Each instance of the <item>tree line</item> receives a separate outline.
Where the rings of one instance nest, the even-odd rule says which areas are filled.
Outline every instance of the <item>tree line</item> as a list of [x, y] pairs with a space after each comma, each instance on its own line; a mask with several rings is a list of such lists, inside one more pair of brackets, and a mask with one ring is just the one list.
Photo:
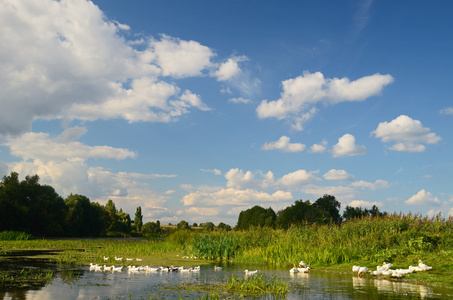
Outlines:
[[50, 186], [39, 184], [39, 175], [27, 176], [20, 182], [18, 173], [12, 172], [9, 176], [4, 176], [0, 184], [0, 210], [2, 214], [0, 221], [0, 231], [22, 231], [37, 236], [62, 237], [82, 237], [117, 236], [128, 235], [136, 233], [141, 234], [159, 233], [161, 229], [159, 221], [143, 224], [143, 218], [140, 207], [137, 208], [133, 221], [129, 214], [117, 209], [113, 200], [109, 200], [105, 206], [96, 202], [92, 202], [84, 195], [72, 194], [64, 199]]
[[[141, 207], [137, 207], [134, 219], [121, 209], [117, 209], [114, 202], [110, 199], [105, 206], [91, 201], [83, 195], [73, 194], [64, 199], [51, 186], [39, 184], [39, 175], [27, 176], [20, 182], [18, 173], [13, 172], [8, 176], [4, 176], [0, 184], [0, 210], [2, 214], [0, 221], [0, 231], [22, 231], [37, 236], [60, 237], [89, 237], [112, 236], [147, 235], [162, 233], [162, 228], [159, 221], [143, 223], [143, 218]], [[309, 201], [297, 200], [294, 204], [276, 212], [271, 208], [266, 209], [260, 206], [256, 206], [240, 212], [235, 230], [246, 230], [252, 227], [266, 227], [286, 229], [294, 225], [339, 223], [355, 218], [385, 216], [387, 212], [380, 212], [376, 205], [370, 209], [347, 206], [341, 216], [340, 209], [341, 203], [333, 196], [327, 194], [313, 202]], [[176, 230], [184, 230], [198, 227], [208, 231], [215, 230], [233, 230], [230, 226], [221, 222], [217, 227], [211, 222], [201, 223], [199, 227], [195, 222], [191, 227], [186, 221], [181, 221], [176, 225]]]
[[331, 223], [340, 224], [341, 222], [350, 220], [355, 218], [370, 217], [377, 217], [387, 215], [386, 211], [381, 213], [375, 204], [371, 209], [347, 206], [341, 216], [340, 211], [341, 203], [333, 196], [327, 194], [314, 201], [316, 202], [298, 200], [292, 205], [275, 213], [271, 207], [266, 209], [260, 206], [255, 206], [249, 209], [240, 212], [237, 224], [235, 229], [242, 230], [246, 230], [252, 227], [266, 227], [286, 229], [294, 225], [315, 224], [327, 224]]

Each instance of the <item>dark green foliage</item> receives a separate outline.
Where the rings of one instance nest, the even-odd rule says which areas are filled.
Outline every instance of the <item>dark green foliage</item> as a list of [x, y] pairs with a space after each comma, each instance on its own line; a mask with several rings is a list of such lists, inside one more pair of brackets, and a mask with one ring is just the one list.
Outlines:
[[316, 201], [313, 205], [317, 208], [323, 211], [328, 212], [333, 222], [337, 223], [337, 224], [341, 222], [341, 217], [339, 213], [340, 208], [342, 203], [338, 202], [334, 196], [325, 194], [324, 196], [316, 200]]
[[180, 230], [186, 230], [190, 229], [188, 222], [187, 222], [183, 220], [181, 221], [177, 224], [177, 229]]
[[314, 223], [326, 223], [330, 220], [330, 216], [329, 212], [320, 209], [309, 201], [297, 200], [294, 205], [292, 205], [278, 212], [277, 222], [277, 226], [280, 228], [287, 229], [294, 225], [299, 225], [307, 223], [309, 224]]
[[[121, 210], [117, 211], [114, 203], [110, 199], [105, 207], [97, 203], [93, 203], [85, 196], [72, 194], [64, 200], [56, 192], [53, 187], [39, 184], [39, 175], [27, 176], [20, 182], [18, 173], [13, 172], [8, 176], [4, 176], [0, 184], [0, 211], [5, 212], [0, 219], [0, 231], [20, 231], [37, 236], [91, 236], [95, 237], [105, 235], [109, 232], [127, 234], [131, 233], [131, 220], [129, 215]], [[141, 207], [138, 211], [141, 218]]]
[[222, 222], [221, 221], [217, 227], [220, 230], [230, 231], [231, 230], [231, 226]]
[[202, 223], [199, 225], [205, 229], [205, 230], [209, 231], [213, 231], [215, 227], [214, 223], [210, 222], [205, 222], [207, 223]]
[[143, 224], [143, 217], [141, 207], [137, 207], [134, 220], [134, 224], [137, 232], [141, 232], [141, 231]]
[[359, 207], [354, 207], [346, 206], [345, 210], [343, 213], [343, 219], [346, 220], [350, 220], [355, 218], [368, 217], [382, 217], [387, 215], [387, 213], [385, 212], [380, 212], [377, 206], [373, 205], [374, 206], [370, 209]]
[[64, 234], [64, 217], [66, 213], [66, 207], [64, 201], [55, 191], [52, 187], [39, 184], [39, 175], [27, 176], [23, 181], [19, 181], [17, 173], [13, 172], [9, 176], [5, 176], [0, 184], [0, 211], [5, 212], [0, 219], [0, 230], [15, 230], [24, 231], [39, 236], [48, 235], [55, 236]]
[[161, 232], [162, 230], [160, 226], [160, 222], [158, 219], [157, 222], [148, 222], [143, 225], [142, 230], [142, 234], [148, 235], [151, 234], [156, 234]]
[[260, 206], [255, 206], [251, 208], [241, 212], [239, 215], [238, 222], [235, 229], [241, 230], [245, 230], [251, 227], [274, 227], [277, 216], [274, 211], [270, 208], [266, 209]]

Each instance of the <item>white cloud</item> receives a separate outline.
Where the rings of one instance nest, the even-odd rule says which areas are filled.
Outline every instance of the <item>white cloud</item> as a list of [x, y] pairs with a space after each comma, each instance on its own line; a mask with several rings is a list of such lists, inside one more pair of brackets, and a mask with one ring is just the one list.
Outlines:
[[225, 63], [221, 64], [217, 71], [214, 72], [213, 76], [217, 78], [218, 81], [225, 81], [237, 76], [241, 74], [241, 70], [238, 64], [240, 62], [245, 61], [248, 59], [244, 56], [239, 56], [241, 57], [233, 57], [228, 59]]
[[254, 174], [250, 171], [245, 172], [242, 170], [237, 169], [239, 168], [230, 169], [225, 175], [227, 181], [226, 186], [230, 188], [239, 189], [244, 190], [245, 189], [266, 188], [274, 185], [274, 177], [273, 173], [269, 170], [266, 174], [262, 174], [262, 179], [256, 179]]
[[443, 108], [440, 112], [441, 114], [452, 115], [453, 115], [453, 107], [447, 107]]
[[13, 137], [7, 138], [4, 144], [9, 147], [12, 155], [21, 157], [25, 160], [36, 159], [44, 162], [68, 160], [86, 160], [90, 158], [98, 159], [101, 158], [121, 160], [128, 158], [134, 158], [136, 154], [126, 149], [114, 148], [107, 146], [89, 146], [76, 141], [70, 141], [68, 137], [76, 131], [79, 131], [76, 135], [69, 138], [72, 139], [84, 132], [83, 128], [72, 128], [65, 131], [59, 136], [55, 138], [51, 138], [48, 133], [26, 133], [18, 137]]
[[[186, 41], [164, 35], [157, 39], [148, 37], [127, 41], [123, 32], [130, 30], [128, 25], [108, 20], [101, 10], [90, 1], [80, 0], [70, 1], [32, 0], [0, 1], [0, 35], [2, 39], [0, 50], [0, 64], [2, 68], [0, 75], [0, 93], [2, 97], [2, 108], [0, 112], [0, 135], [12, 134], [16, 135], [30, 130], [32, 122], [38, 118], [49, 119], [76, 119], [89, 120], [117, 118], [123, 118], [129, 121], [166, 122], [177, 120], [178, 116], [189, 113], [192, 109], [209, 110], [199, 96], [189, 91], [182, 91], [173, 83], [168, 83], [159, 79], [163, 76], [182, 77], [203, 75], [216, 65], [210, 61], [215, 56], [211, 49], [194, 41]], [[134, 36], [127, 31], [128, 38]]]
[[[301, 127], [302, 120], [299, 119], [305, 112], [310, 110], [314, 105], [320, 102], [327, 104], [335, 104], [346, 101], [362, 101], [381, 92], [383, 87], [393, 82], [393, 76], [377, 74], [363, 77], [351, 82], [348, 78], [340, 78], [326, 79], [322, 73], [318, 72], [314, 73], [305, 72], [302, 76], [286, 80], [282, 82], [283, 90], [279, 99], [273, 101], [263, 100], [257, 108], [257, 113], [259, 118], [266, 118], [289, 119], [295, 122], [295, 128]], [[313, 115], [314, 111], [310, 114], [310, 118]]]
[[211, 169], [213, 170], [207, 169], [201, 169], [201, 171], [206, 172], [210, 172], [216, 175], [222, 175], [222, 172], [220, 170], [216, 169]]
[[429, 128], [423, 127], [422, 123], [405, 115], [401, 115], [390, 122], [380, 122], [376, 130], [370, 133], [378, 138], [381, 138], [382, 142], [387, 143], [395, 143], [388, 149], [396, 151], [417, 152], [423, 152], [426, 148], [424, 144], [436, 144], [442, 139], [434, 133], [431, 133]]
[[433, 196], [430, 192], [428, 192], [423, 189], [416, 193], [418, 194], [412, 196], [407, 200], [405, 202], [406, 204], [415, 205], [436, 205], [440, 204], [440, 202], [438, 198]]
[[304, 185], [316, 182], [318, 182], [322, 181], [321, 179], [313, 175], [313, 172], [308, 172], [305, 170], [298, 170], [296, 171], [285, 175], [276, 182], [284, 186], [293, 186]]
[[214, 56], [214, 53], [207, 47], [202, 45], [195, 41], [186, 41], [171, 37], [163, 34], [161, 40], [151, 40], [150, 45], [156, 56], [156, 61], [158, 65], [162, 70], [162, 74], [165, 76], [179, 77], [200, 76], [203, 70], [211, 66], [210, 58]]
[[350, 202], [349, 201], [348, 206], [353, 207], [359, 207], [372, 208], [374, 205], [378, 207], [378, 208], [382, 208], [383, 207], [383, 203], [381, 202], [371, 202], [360, 200], [354, 200]]
[[368, 189], [373, 190], [382, 189], [386, 189], [390, 187], [390, 185], [387, 181], [383, 180], [377, 180], [373, 183], [372, 183], [364, 181], [358, 181], [351, 183], [352, 186], [361, 188], [362, 189]]
[[353, 135], [349, 134], [345, 134], [340, 138], [339, 139], [337, 144], [333, 146], [332, 153], [333, 153], [333, 157], [352, 156], [365, 154], [367, 151], [365, 146], [360, 146], [355, 144], [355, 138]]
[[313, 153], [324, 153], [328, 144], [326, 140], [324, 140], [320, 143], [322, 144], [315, 144], [310, 148], [310, 152]]
[[442, 210], [438, 209], [440, 210], [431, 209], [426, 213], [427, 217], [431, 218], [436, 216], [442, 213]]
[[232, 98], [227, 101], [233, 103], [238, 104], [240, 103], [245, 104], [249, 103], [252, 101], [249, 99], [245, 99], [240, 97], [238, 98]]
[[349, 174], [344, 170], [340, 170], [332, 169], [327, 172], [327, 173], [323, 175], [323, 178], [327, 180], [335, 180], [342, 181], [353, 180], [354, 178], [354, 176], [350, 174]]
[[187, 194], [182, 198], [181, 202], [186, 206], [202, 206], [207, 207], [224, 206], [228, 207], [233, 206], [250, 206], [257, 205], [261, 203], [277, 202], [282, 201], [289, 201], [293, 198], [291, 192], [277, 191], [272, 194], [269, 194], [264, 192], [251, 189], [239, 190], [232, 188], [228, 188], [226, 189], [222, 189], [216, 192], [212, 193], [201, 192], [199, 191]]
[[290, 143], [290, 138], [286, 136], [282, 136], [279, 140], [275, 142], [265, 143], [262, 147], [263, 150], [276, 150], [274, 149], [280, 150], [286, 152], [300, 152], [304, 150], [305, 149], [305, 145], [300, 143]]
[[343, 203], [347, 203], [351, 201], [355, 198], [355, 189], [347, 186], [323, 186], [309, 185], [302, 189], [303, 192], [314, 196], [314, 201], [319, 198], [326, 194], [330, 195], [334, 195], [339, 202]]
[[116, 148], [105, 146], [89, 146], [77, 141], [87, 130], [83, 127], [68, 128], [58, 136], [53, 138], [49, 134], [41, 133], [27, 133], [17, 137], [6, 138], [4, 144], [10, 148], [11, 154], [22, 159], [21, 161], [8, 163], [8, 171], [15, 171], [22, 176], [38, 174], [42, 184], [48, 184], [55, 188], [58, 193], [65, 197], [72, 193], [83, 194], [95, 202], [105, 203], [107, 199], [111, 199], [126, 212], [133, 214], [137, 206], [142, 206], [144, 216], [156, 216], [157, 211], [162, 211], [167, 199], [166, 193], [161, 195], [152, 191], [144, 180], [163, 178], [173, 178], [177, 175], [131, 173], [123, 172], [113, 172], [100, 167], [88, 166], [87, 159], [111, 159], [122, 160], [136, 157], [135, 153], [126, 149]]

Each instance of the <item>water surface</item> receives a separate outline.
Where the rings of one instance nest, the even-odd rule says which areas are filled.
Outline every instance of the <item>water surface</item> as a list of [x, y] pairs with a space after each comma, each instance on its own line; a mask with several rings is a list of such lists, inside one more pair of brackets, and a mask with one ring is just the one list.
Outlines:
[[[245, 268], [252, 270], [257, 269], [262, 273], [268, 276], [276, 276], [288, 282], [291, 291], [285, 299], [446, 299], [453, 299], [453, 290], [439, 287], [433, 287], [406, 282], [400, 279], [392, 280], [385, 278], [358, 278], [352, 274], [334, 274], [314, 270], [307, 274], [300, 273], [294, 274], [286, 270], [265, 269], [261, 266], [228, 265], [223, 267], [222, 271], [215, 271], [213, 266], [202, 266], [200, 272], [126, 272], [111, 272], [91, 271], [87, 266], [80, 270], [67, 270], [56, 273], [52, 282], [38, 289], [18, 289], [1, 293], [4, 299], [119, 299], [196, 299], [205, 296], [206, 292], [189, 291], [190, 287], [201, 285], [212, 285], [226, 283], [232, 275], [244, 276], [242, 272]], [[187, 287], [188, 290], [182, 290], [181, 286]], [[271, 299], [271, 297], [262, 297], [262, 299]]]

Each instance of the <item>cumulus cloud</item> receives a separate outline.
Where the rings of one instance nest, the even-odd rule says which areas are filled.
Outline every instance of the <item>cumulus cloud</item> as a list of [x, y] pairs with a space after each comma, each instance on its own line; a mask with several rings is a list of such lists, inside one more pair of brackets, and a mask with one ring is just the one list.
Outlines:
[[380, 138], [383, 143], [395, 143], [388, 148], [395, 151], [416, 152], [421, 152], [425, 151], [426, 147], [424, 144], [436, 144], [442, 139], [434, 133], [430, 132], [430, 129], [423, 126], [421, 122], [413, 119], [405, 115], [401, 115], [390, 122], [380, 122], [376, 130], [371, 133], [373, 135], [377, 138]]
[[145, 174], [126, 172], [113, 172], [100, 167], [88, 166], [87, 159], [109, 159], [122, 160], [135, 158], [136, 154], [128, 149], [116, 148], [105, 146], [90, 146], [77, 141], [87, 130], [83, 127], [74, 127], [67, 129], [58, 136], [53, 137], [45, 133], [26, 133], [20, 136], [6, 138], [4, 144], [9, 147], [12, 155], [19, 157], [21, 161], [8, 163], [8, 171], [15, 171], [23, 176], [37, 174], [40, 178], [42, 183], [52, 185], [64, 198], [72, 193], [82, 194], [90, 198], [90, 200], [102, 203], [110, 199], [114, 200], [117, 206], [128, 212], [133, 213], [138, 205], [142, 207], [144, 215], [153, 216], [159, 208], [163, 207], [167, 199], [166, 194], [161, 195], [152, 191], [144, 180], [150, 180], [162, 178], [174, 178], [175, 174]]
[[315, 111], [311, 111], [310, 115], [306, 115], [317, 103], [332, 104], [348, 101], [362, 101], [372, 96], [379, 94], [385, 86], [393, 82], [393, 76], [377, 74], [363, 77], [351, 82], [348, 78], [341, 78], [326, 79], [322, 73], [318, 72], [314, 73], [305, 72], [302, 76], [286, 80], [282, 82], [283, 90], [279, 99], [273, 101], [263, 100], [257, 108], [257, 113], [259, 118], [267, 118], [288, 119], [294, 122], [294, 128], [302, 128], [301, 123], [305, 120], [313, 115]]
[[239, 189], [245, 189], [268, 188], [269, 186], [273, 186], [275, 182], [273, 172], [269, 171], [265, 174], [260, 174], [261, 178], [256, 179], [254, 174], [250, 171], [245, 171], [235, 168], [230, 170], [224, 175], [227, 180], [226, 186], [230, 188]]
[[280, 150], [286, 152], [300, 152], [304, 150], [305, 149], [305, 145], [300, 143], [290, 143], [290, 138], [286, 136], [282, 136], [278, 141], [267, 143], [265, 143], [262, 147], [263, 150]]
[[322, 144], [315, 144], [310, 148], [310, 152], [313, 153], [324, 153], [326, 150], [328, 144], [326, 140], [324, 140], [320, 143]]
[[234, 57], [230, 58], [225, 62], [221, 64], [217, 71], [214, 72], [213, 76], [217, 78], [218, 81], [225, 81], [237, 76], [242, 72], [239, 66], [239, 62], [245, 61], [248, 59], [244, 56], [239, 56], [241, 57]]
[[198, 76], [202, 75], [202, 71], [211, 65], [210, 59], [215, 54], [207, 47], [202, 45], [195, 41], [186, 41], [176, 38], [171, 37], [163, 34], [161, 40], [156, 40], [152, 39], [150, 42], [150, 46], [154, 53], [157, 64], [162, 70], [163, 76], [181, 77]]
[[[31, 0], [5, 0], [0, 3], [0, 35], [2, 39], [0, 50], [0, 64], [2, 68], [0, 75], [0, 93], [2, 97], [2, 110], [0, 110], [0, 135], [12, 134], [16, 135], [30, 130], [32, 122], [37, 119], [78, 119], [87, 120], [123, 118], [129, 121], [168, 122], [177, 120], [179, 116], [189, 113], [192, 109], [209, 110], [208, 106], [201, 101], [201, 97], [190, 91], [181, 89], [172, 82], [163, 81], [170, 77], [175, 78], [207, 75], [217, 65], [211, 61], [215, 54], [211, 49], [195, 41], [187, 41], [165, 35], [158, 38], [140, 36], [138, 40], [126, 40], [125, 36], [133, 37], [128, 25], [109, 20], [98, 7], [90, 1], [80, 0], [71, 1]], [[225, 78], [236, 73], [222, 65], [220, 74]], [[238, 63], [242, 58], [236, 58], [231, 61]]]
[[351, 183], [352, 186], [357, 187], [363, 189], [377, 190], [378, 189], [386, 189], [390, 187], [390, 185], [387, 181], [383, 180], [377, 180], [373, 183], [372, 183], [364, 181], [358, 181]]
[[330, 180], [345, 181], [354, 179], [354, 176], [350, 174], [349, 174], [344, 170], [340, 170], [332, 169], [323, 175], [323, 179]]
[[353, 135], [349, 134], [345, 134], [340, 138], [339, 139], [337, 144], [333, 146], [332, 152], [333, 156], [333, 157], [352, 156], [365, 154], [367, 151], [365, 146], [356, 145], [355, 142], [355, 138]]
[[[59, 136], [55, 138], [51, 138], [49, 134], [45, 133], [37, 133], [29, 132], [17, 137], [8, 137], [3, 144], [9, 147], [12, 155], [23, 158], [24, 160], [35, 159], [46, 162], [52, 161], [71, 160], [86, 160], [90, 158], [96, 159], [101, 158], [121, 160], [128, 158], [134, 158], [136, 154], [126, 149], [114, 148], [107, 146], [89, 146], [76, 141], [69, 141], [68, 139], [78, 138], [81, 133], [84, 132], [84, 128], [72, 128], [65, 131]], [[69, 137], [77, 131], [75, 136]]]
[[210, 206], [221, 206], [254, 205], [258, 203], [263, 203], [284, 201], [288, 201], [292, 199], [292, 194], [289, 192], [281, 191], [277, 191], [272, 194], [252, 189], [238, 190], [233, 188], [226, 188], [213, 193], [199, 192], [201, 191], [190, 193], [184, 196], [181, 201], [186, 206], [193, 206], [197, 205]]
[[285, 175], [276, 182], [284, 186], [291, 186], [306, 185], [311, 183], [323, 181], [321, 179], [313, 175], [313, 172], [308, 172], [305, 170], [298, 170], [296, 171]]
[[407, 200], [405, 202], [406, 204], [415, 205], [438, 205], [440, 204], [440, 200], [429, 192], [428, 192], [423, 189], [416, 194], [412, 196]]

